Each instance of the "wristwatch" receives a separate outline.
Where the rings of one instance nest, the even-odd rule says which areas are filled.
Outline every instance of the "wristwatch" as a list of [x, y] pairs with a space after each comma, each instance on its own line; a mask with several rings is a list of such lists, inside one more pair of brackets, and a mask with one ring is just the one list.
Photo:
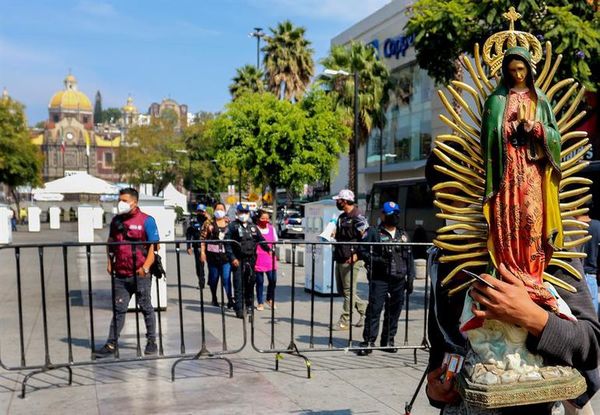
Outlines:
[[144, 274], [149, 274], [149, 269], [148, 269], [144, 267], [142, 267], [142, 268], [144, 272]]

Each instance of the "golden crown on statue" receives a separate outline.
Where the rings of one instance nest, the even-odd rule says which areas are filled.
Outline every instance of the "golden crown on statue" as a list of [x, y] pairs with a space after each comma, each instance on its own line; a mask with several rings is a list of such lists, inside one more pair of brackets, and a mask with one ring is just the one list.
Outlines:
[[483, 59], [490, 69], [490, 75], [493, 76], [501, 67], [505, 50], [512, 47], [519, 46], [529, 50], [532, 56], [532, 63], [535, 70], [535, 64], [541, 60], [542, 54], [542, 46], [539, 40], [533, 34], [514, 30], [515, 21], [521, 18], [521, 15], [511, 6], [508, 11], [502, 15], [505, 19], [509, 21], [509, 30], [496, 33], [489, 37], [484, 44], [483, 49]]

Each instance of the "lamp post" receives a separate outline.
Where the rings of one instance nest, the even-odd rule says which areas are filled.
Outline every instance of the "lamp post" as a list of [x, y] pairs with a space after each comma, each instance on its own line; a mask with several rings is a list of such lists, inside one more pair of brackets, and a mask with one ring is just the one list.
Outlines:
[[[354, 156], [353, 166], [352, 164], [353, 172], [352, 177], [350, 177], [350, 187], [358, 196], [358, 159], [359, 125], [359, 72], [355, 69], [353, 74], [354, 80], [354, 90], [353, 103], [354, 109], [353, 113], [354, 117], [353, 123], [354, 127], [354, 131], [353, 142], [354, 148], [353, 152]], [[343, 70], [339, 70], [325, 69], [323, 74], [330, 77], [341, 75], [339, 76], [349, 77], [350, 73]]]
[[256, 69], [258, 70], [260, 67], [260, 41], [265, 35], [265, 34], [260, 27], [255, 27], [253, 32], [249, 32], [249, 37], [255, 37], [257, 40], [256, 61]]
[[192, 196], [193, 181], [191, 175], [191, 169], [192, 159], [190, 154], [188, 150], [184, 149], [175, 149], [176, 153], [178, 153], [185, 154], [188, 159], [188, 175], [187, 173], [188, 179], [189, 188], [188, 191], [188, 202], [191, 202]]

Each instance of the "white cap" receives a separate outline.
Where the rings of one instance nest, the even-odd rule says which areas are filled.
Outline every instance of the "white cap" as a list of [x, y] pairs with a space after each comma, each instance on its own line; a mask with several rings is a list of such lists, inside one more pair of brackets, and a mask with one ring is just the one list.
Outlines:
[[356, 201], [355, 200], [355, 196], [353, 192], [351, 190], [347, 189], [342, 189], [338, 194], [338, 195], [333, 197], [334, 201], [340, 199], [352, 202]]

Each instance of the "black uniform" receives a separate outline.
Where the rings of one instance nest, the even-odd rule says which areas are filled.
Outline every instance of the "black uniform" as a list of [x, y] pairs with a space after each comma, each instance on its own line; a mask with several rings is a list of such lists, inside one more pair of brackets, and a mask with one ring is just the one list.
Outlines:
[[[205, 275], [204, 264], [200, 260], [200, 242], [188, 243], [187, 244], [187, 249], [193, 248], [193, 254], [194, 256], [196, 273], [200, 288], [204, 288], [205, 282]], [[207, 218], [203, 215], [191, 216], [186, 232], [186, 240], [200, 240], [200, 235], [202, 227]]]
[[[370, 284], [369, 301], [366, 313], [366, 320], [363, 335], [365, 346], [376, 341], [378, 333], [381, 312], [385, 305], [383, 326], [380, 345], [384, 347], [394, 345], [394, 337], [397, 331], [398, 321], [404, 302], [405, 291], [411, 294], [415, 275], [413, 255], [410, 246], [391, 246], [372, 246], [372, 252], [370, 246], [361, 246], [360, 251], [367, 267]], [[404, 230], [397, 228], [393, 237], [382, 224], [377, 227], [369, 229], [365, 242], [409, 242], [408, 236]]]
[[[233, 273], [234, 293], [235, 302], [234, 307], [237, 316], [241, 317], [243, 311], [244, 299], [246, 307], [252, 308], [253, 304], [253, 289], [255, 282], [254, 268], [256, 261], [256, 254], [257, 244], [265, 241], [257, 226], [252, 223], [244, 223], [237, 219], [229, 224], [228, 230], [225, 239], [235, 241], [239, 243], [226, 243], [226, 250], [228, 261], [233, 262], [236, 258], [240, 263], [237, 268], [232, 266]], [[269, 249], [265, 243], [258, 246], [260, 246], [267, 250]]]

